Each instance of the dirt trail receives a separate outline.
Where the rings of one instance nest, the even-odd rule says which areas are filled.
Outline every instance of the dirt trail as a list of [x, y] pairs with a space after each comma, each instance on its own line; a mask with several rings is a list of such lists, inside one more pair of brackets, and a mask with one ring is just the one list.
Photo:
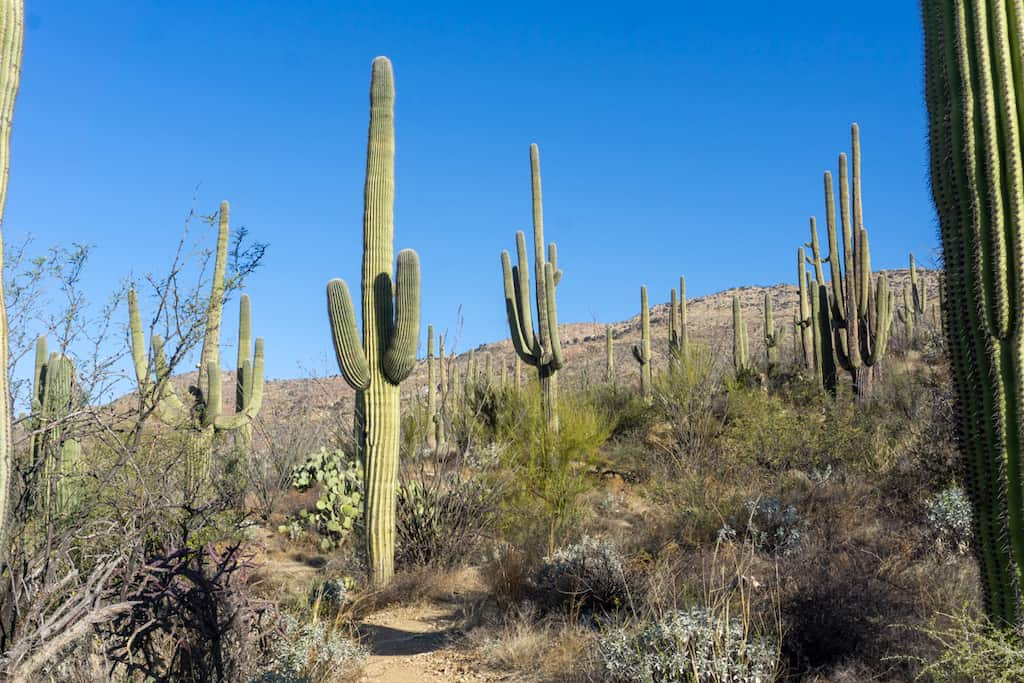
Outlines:
[[418, 683], [448, 681], [466, 681], [477, 682], [502, 680], [492, 675], [475, 671], [471, 661], [453, 647], [460, 634], [455, 630], [459, 617], [457, 609], [448, 605], [428, 604], [420, 606], [391, 608], [367, 617], [359, 627], [371, 652], [362, 680], [370, 682]]

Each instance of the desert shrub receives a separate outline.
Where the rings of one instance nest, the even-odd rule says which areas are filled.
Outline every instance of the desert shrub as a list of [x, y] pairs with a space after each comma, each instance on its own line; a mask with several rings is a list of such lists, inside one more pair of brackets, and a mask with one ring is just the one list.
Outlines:
[[500, 481], [485, 479], [479, 476], [466, 476], [455, 464], [443, 463], [435, 466], [442, 471], [430, 475], [421, 469], [411, 477], [407, 475], [397, 492], [396, 527], [396, 558], [399, 563], [422, 566], [434, 564], [451, 567], [471, 560], [474, 552], [496, 523], [496, 513], [500, 491]]
[[530, 591], [530, 559], [525, 552], [508, 543], [501, 543], [492, 548], [483, 570], [482, 574], [490, 595], [494, 598], [500, 608], [505, 608], [520, 603], [527, 597]]
[[747, 500], [744, 505], [745, 514], [722, 526], [718, 534], [718, 540], [732, 542], [741, 537], [750, 543], [755, 550], [762, 553], [788, 555], [798, 552], [806, 532], [806, 522], [800, 517], [795, 506], [786, 504], [778, 498], [770, 497], [763, 499], [759, 498]]
[[928, 506], [926, 517], [934, 539], [940, 551], [950, 551], [960, 554], [966, 553], [970, 545], [972, 530], [972, 512], [969, 499], [963, 489], [958, 486], [951, 486], [933, 497]]
[[549, 609], [568, 607], [586, 614], [616, 612], [627, 607], [630, 600], [630, 591], [626, 575], [624, 559], [613, 545], [603, 540], [585, 536], [580, 542], [563, 547], [544, 560], [534, 573], [532, 579], [538, 603]]
[[346, 637], [336, 629], [331, 629], [322, 621], [302, 621], [292, 615], [284, 614], [281, 619], [281, 637], [275, 640], [270, 650], [268, 669], [253, 679], [251, 683], [344, 683], [358, 680], [368, 654], [366, 648]]
[[336, 614], [346, 602], [349, 596], [349, 592], [355, 585], [355, 580], [348, 576], [343, 577], [327, 578], [319, 580], [312, 586], [307, 599], [308, 604], [315, 616], [323, 613]]
[[655, 380], [654, 403], [655, 409], [670, 426], [673, 439], [673, 443], [667, 454], [676, 468], [686, 468], [696, 458], [704, 458], [722, 431], [726, 414], [723, 390], [712, 356], [706, 347], [691, 345], [690, 357], [684, 362], [680, 360], [672, 371], [659, 374]]
[[645, 432], [657, 416], [656, 410], [645, 402], [632, 388], [617, 384], [601, 384], [588, 391], [590, 400], [596, 409], [614, 420], [611, 438], [626, 439]]
[[[322, 537], [320, 543], [322, 549], [328, 550], [339, 545], [351, 534], [362, 514], [362, 500], [363, 492], [362, 469], [358, 462], [347, 457], [342, 450], [321, 448], [318, 452], [309, 455], [303, 463], [292, 471], [292, 485], [299, 490], [305, 490], [319, 483], [321, 490], [314, 510], [301, 510], [300, 517], [306, 524], [317, 531]], [[293, 533], [292, 525], [283, 525], [278, 529], [283, 533]]]
[[503, 445], [495, 475], [503, 484], [501, 530], [506, 538], [520, 545], [540, 544], [550, 554], [583, 517], [584, 511], [579, 498], [595, 484], [590, 472], [601, 462], [600, 448], [609, 438], [614, 421], [585, 398], [576, 396], [564, 397], [559, 404], [560, 428], [557, 432], [548, 430], [536, 391], [521, 398], [521, 412], [504, 414], [498, 437]]
[[697, 607], [686, 610], [674, 610], [643, 625], [639, 631], [621, 627], [611, 629], [599, 640], [598, 647], [606, 680], [615, 683], [722, 683], [739, 681], [768, 683], [774, 679], [778, 666], [777, 648], [765, 637], [752, 634], [741, 619], [712, 613], [705, 608]]
[[966, 608], [953, 615], [938, 615], [919, 630], [938, 646], [938, 653], [928, 660], [924, 660], [921, 674], [938, 683], [958, 683], [962, 681], [984, 681], [994, 683], [1008, 683], [1024, 680], [1024, 647], [1017, 633], [993, 627], [983, 619], [976, 618]]

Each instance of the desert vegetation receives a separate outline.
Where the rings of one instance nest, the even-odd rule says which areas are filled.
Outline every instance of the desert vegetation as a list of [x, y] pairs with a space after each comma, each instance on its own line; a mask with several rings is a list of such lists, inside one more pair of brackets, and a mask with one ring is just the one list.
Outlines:
[[[194, 209], [164, 272], [130, 279], [94, 314], [80, 289], [80, 274], [91, 265], [87, 246], [57, 247], [34, 259], [31, 244], [4, 245], [0, 310], [0, 547], [0, 676], [11, 681], [315, 682], [468, 680], [693, 682], [1024, 681], [1020, 586], [1024, 576], [1024, 492], [1021, 485], [1023, 190], [1018, 90], [1023, 62], [1021, 8], [1009, 2], [923, 0], [932, 194], [941, 226], [942, 267], [873, 271], [862, 187], [860, 126], [850, 127], [850, 149], [823, 178], [824, 243], [816, 220], [786, 237], [798, 251], [795, 283], [770, 287], [744, 286], [689, 300], [686, 281], [640, 284], [640, 311], [630, 320], [589, 324], [558, 321], [560, 288], [586, 287], [559, 268], [559, 248], [546, 240], [539, 145], [528, 145], [532, 250], [523, 231], [515, 232], [515, 257], [502, 250], [493, 306], [504, 306], [509, 338], [456, 353], [457, 326], [421, 319], [421, 262], [415, 250], [395, 251], [395, 73], [388, 57], [372, 60], [358, 308], [344, 279], [326, 283], [327, 320], [340, 377], [266, 380], [266, 357], [278, 353], [252, 331], [270, 324], [245, 289], [264, 264], [267, 246], [232, 228], [227, 200], [208, 216]], [[23, 1], [0, 0], [0, 218], [17, 156], [9, 141], [22, 68]], [[236, 305], [239, 317], [235, 369], [220, 367], [224, 307]], [[131, 369], [130, 388], [114, 396], [122, 363]], [[215, 245], [197, 244], [196, 224], [216, 232]], [[34, 356], [31, 377], [19, 377], [18, 361]]]

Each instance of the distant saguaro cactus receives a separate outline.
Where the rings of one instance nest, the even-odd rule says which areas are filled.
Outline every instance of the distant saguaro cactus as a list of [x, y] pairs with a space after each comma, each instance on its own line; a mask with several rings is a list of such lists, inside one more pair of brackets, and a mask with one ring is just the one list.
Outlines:
[[855, 123], [851, 126], [852, 150], [852, 217], [846, 153], [839, 154], [840, 215], [842, 230], [842, 254], [839, 249], [832, 173], [825, 171], [824, 182], [832, 292], [831, 309], [836, 339], [835, 350], [840, 366], [850, 373], [858, 400], [862, 401], [870, 396], [872, 372], [885, 354], [893, 314], [892, 299], [886, 277], [881, 272], [873, 286], [867, 230], [864, 226], [861, 191], [859, 126]]
[[242, 444], [247, 444], [251, 436], [250, 427], [261, 409], [264, 386], [264, 346], [262, 338], [256, 338], [253, 357], [248, 356], [251, 336], [250, 306], [247, 295], [242, 294], [240, 303], [238, 384], [235, 413], [231, 415], [222, 414], [222, 378], [219, 360], [219, 338], [225, 292], [230, 210], [228, 202], [223, 201], [220, 205], [213, 275], [207, 308], [197, 382], [190, 390], [194, 400], [191, 406], [179, 398], [170, 383], [169, 370], [162, 337], [154, 334], [151, 341], [152, 350], [148, 350], [137, 295], [133, 289], [128, 294], [132, 360], [140, 394], [162, 422], [187, 434], [189, 441], [186, 463], [186, 487], [190, 489], [200, 485], [207, 479], [211, 462], [214, 435], [231, 431], [239, 435]]
[[807, 369], [815, 368], [815, 350], [812, 327], [813, 325], [811, 293], [808, 289], [808, 278], [806, 268], [805, 252], [803, 248], [798, 248], [797, 253], [798, 277], [798, 286], [799, 300], [795, 323], [799, 331], [799, 335], [803, 357], [804, 365]]
[[764, 339], [766, 358], [766, 367], [769, 375], [775, 372], [779, 365], [780, 349], [785, 328], [776, 326], [774, 321], [771, 294], [765, 290], [764, 297]]
[[71, 359], [59, 353], [48, 354], [46, 337], [40, 336], [37, 340], [32, 399], [32, 415], [28, 423], [31, 430], [31, 452], [33, 468], [41, 468], [42, 474], [40, 498], [47, 515], [66, 513], [74, 500], [75, 485], [68, 476], [76, 467], [81, 452], [76, 440], [68, 436], [66, 423], [76, 406], [76, 386], [75, 369]]
[[648, 302], [648, 295], [646, 286], [641, 286], [641, 343], [632, 347], [634, 357], [640, 365], [640, 375], [641, 393], [645, 401], [651, 397], [653, 380], [652, 379], [650, 325], [650, 312]]
[[[3, 0], [0, 10], [0, 35], [2, 42], [0, 57], [0, 226], [2, 226], [10, 167], [10, 144], [14, 106], [20, 80], [24, 24], [24, 9], [22, 0]], [[0, 565], [7, 559], [8, 515], [11, 480], [13, 472], [12, 423], [9, 380], [5, 370], [0, 375]], [[9, 349], [8, 340], [9, 336], [7, 316], [2, 277], [3, 265], [2, 233], [0, 233], [0, 368], [6, 369], [8, 365]]]
[[614, 370], [614, 359], [613, 336], [611, 325], [606, 325], [605, 334], [606, 358], [606, 381], [609, 383], [613, 383], [615, 379]]
[[534, 264], [538, 330], [533, 330], [532, 305], [530, 300], [529, 273], [525, 237], [522, 231], [516, 232], [517, 266], [512, 266], [508, 251], [502, 251], [501, 258], [507, 316], [514, 348], [522, 361], [537, 368], [543, 408], [549, 430], [558, 431], [557, 392], [557, 371], [564, 365], [558, 329], [556, 290], [563, 274], [557, 265], [557, 248], [554, 242], [547, 245], [547, 260], [545, 253], [542, 197], [539, 152], [537, 144], [531, 144], [530, 149], [533, 224], [534, 232]]
[[400, 404], [399, 384], [409, 376], [415, 367], [420, 315], [420, 271], [417, 253], [405, 249], [397, 255], [397, 270], [393, 270], [394, 248], [394, 106], [395, 92], [391, 62], [383, 56], [373, 60], [370, 94], [370, 115], [364, 200], [362, 280], [361, 284], [363, 333], [361, 341], [348, 288], [342, 279], [331, 280], [327, 286], [328, 310], [338, 364], [347, 383], [357, 392], [357, 405], [362, 405], [362, 418], [357, 430], [365, 465], [365, 517], [367, 550], [371, 580], [377, 586], [389, 584], [394, 572], [396, 494], [399, 459]]
[[1001, 0], [923, 0], [925, 85], [929, 129], [931, 190], [939, 218], [945, 278], [941, 295], [944, 327], [958, 400], [959, 443], [965, 467], [963, 483], [973, 508], [973, 549], [978, 560], [985, 608], [991, 620], [1009, 630], [1021, 623], [1024, 580], [1024, 439], [1024, 259], [1021, 252], [1024, 245], [1024, 146], [1021, 123], [1023, 115], [1021, 80], [1024, 38], [1020, 3]]
[[737, 296], [733, 296], [732, 301], [733, 325], [734, 338], [733, 351], [733, 358], [734, 370], [738, 376], [750, 370], [749, 357], [749, 349], [748, 334], [745, 322], [743, 318], [739, 300]]
[[434, 329], [432, 325], [428, 325], [427, 332], [427, 366], [428, 370], [427, 391], [427, 411], [428, 421], [426, 439], [427, 449], [436, 450], [439, 443], [437, 436], [436, 425], [439, 418], [436, 399], [437, 369], [437, 363], [434, 357]]

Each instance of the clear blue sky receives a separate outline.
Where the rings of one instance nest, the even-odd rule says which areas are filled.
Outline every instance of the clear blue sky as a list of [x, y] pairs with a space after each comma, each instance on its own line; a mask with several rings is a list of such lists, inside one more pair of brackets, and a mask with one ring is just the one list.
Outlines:
[[[849, 145], [849, 122], [862, 125], [865, 214], [876, 268], [905, 266], [908, 250], [929, 264], [937, 241], [928, 187], [918, 3], [866, 0], [853, 5], [821, 2], [661, 3], [453, 3], [253, 0], [244, 2], [28, 0], [24, 71], [16, 112], [6, 233], [9, 240], [31, 231], [41, 245], [82, 240], [96, 244], [86, 286], [101, 299], [128, 273], [160, 272], [170, 262], [195, 186], [200, 183], [199, 208], [211, 213], [223, 197], [231, 201], [234, 221], [270, 245], [265, 267], [251, 280], [255, 332], [266, 338], [270, 378], [299, 376], [299, 365], [335, 372], [325, 311], [324, 283], [339, 276], [358, 286], [370, 61], [380, 53], [393, 59], [396, 81], [397, 172], [396, 247], [417, 249], [423, 266], [423, 323], [453, 329], [461, 305], [465, 322], [460, 349], [506, 336], [499, 253], [512, 248], [515, 229], [530, 230], [529, 142], [541, 145], [547, 239], [558, 242], [565, 277], [558, 291], [561, 321], [619, 320], [637, 314], [639, 284], [647, 284], [658, 303], [685, 273], [691, 298], [733, 286], [794, 280], [794, 249], [807, 238], [807, 216], [823, 214], [822, 174]], [[236, 315], [231, 310], [224, 335], [230, 341]], [[233, 367], [233, 352], [225, 348], [225, 367]]]

